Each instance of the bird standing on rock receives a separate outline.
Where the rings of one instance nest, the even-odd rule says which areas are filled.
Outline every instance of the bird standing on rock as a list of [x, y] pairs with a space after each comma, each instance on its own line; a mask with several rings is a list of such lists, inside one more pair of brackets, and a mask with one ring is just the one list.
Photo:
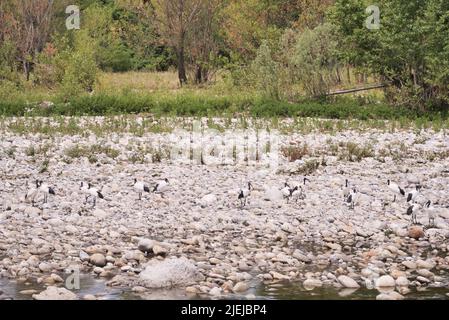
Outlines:
[[419, 224], [417, 218], [417, 216], [421, 209], [421, 206], [417, 203], [415, 203], [408, 207], [406, 214], [410, 216], [411, 216], [411, 223], [414, 224]]
[[248, 199], [251, 193], [251, 190], [253, 190], [253, 186], [252, 186], [251, 182], [248, 182], [247, 187], [240, 189], [238, 193], [238, 200], [240, 200], [242, 209], [245, 205], [246, 206], [247, 199]]
[[287, 204], [289, 201], [290, 196], [291, 198], [291, 192], [292, 194], [291, 190], [292, 190], [288, 184], [289, 183], [285, 182], [284, 186], [281, 190], [281, 192], [283, 196], [283, 198], [287, 200]]
[[150, 189], [143, 181], [139, 181], [136, 179], [134, 179], [134, 183], [133, 185], [134, 189], [138, 192], [139, 198], [139, 200], [142, 200], [142, 196], [143, 192], [145, 192], [150, 193]]
[[35, 205], [35, 200], [38, 194], [39, 194], [40, 182], [41, 181], [37, 180], [35, 182], [35, 186], [28, 190], [25, 196], [25, 201], [31, 201], [33, 208]]
[[97, 197], [101, 199], [104, 199], [104, 197], [102, 193], [96, 188], [93, 188], [90, 183], [87, 183], [81, 182], [80, 189], [81, 190], [86, 194], [85, 203], [87, 203], [88, 199], [91, 198], [93, 199], [93, 207], [97, 206], [96, 205], [96, 201]]
[[350, 205], [350, 209], [353, 209], [354, 211], [356, 201], [358, 200], [358, 194], [356, 188], [353, 188], [349, 194], [346, 200], [346, 202]]
[[432, 204], [430, 200], [424, 204], [424, 211], [427, 213], [429, 221], [429, 226], [435, 226], [435, 220], [437, 213], [435, 209], [431, 204]]
[[394, 198], [393, 202], [397, 201], [396, 200], [397, 195], [400, 195], [405, 196], [405, 190], [399, 186], [395, 183], [388, 180], [387, 183], [389, 188], [394, 194]]
[[40, 184], [39, 191], [43, 193], [44, 197], [44, 203], [47, 203], [49, 194], [54, 195], [56, 194], [53, 188], [48, 185], [47, 183], [43, 183], [43, 181], [39, 181], [39, 186]]

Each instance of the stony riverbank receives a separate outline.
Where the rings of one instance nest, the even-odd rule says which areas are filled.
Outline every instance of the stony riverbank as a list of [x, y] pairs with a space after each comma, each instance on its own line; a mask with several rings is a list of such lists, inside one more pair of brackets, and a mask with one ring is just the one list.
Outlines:
[[[177, 133], [146, 133], [140, 136], [126, 132], [108, 137], [98, 137], [93, 134], [46, 136], [39, 134], [19, 135], [6, 131], [0, 139], [0, 277], [23, 280], [32, 279], [51, 288], [41, 292], [29, 292], [30, 298], [41, 299], [59, 296], [69, 299], [78, 297], [63, 289], [67, 270], [76, 269], [103, 279], [111, 287], [127, 288], [144, 299], [160, 288], [179, 287], [187, 297], [220, 297], [231, 295], [254, 298], [249, 290], [260, 282], [301, 283], [305, 289], [328, 287], [356, 289], [362, 287], [379, 289], [378, 299], [403, 299], [412, 289], [432, 287], [449, 288], [449, 140], [444, 132], [423, 131], [359, 132], [350, 130], [333, 133], [290, 134], [277, 136], [277, 146], [251, 163], [243, 157], [244, 161], [226, 164], [182, 163], [155, 155], [154, 143], [169, 143]], [[410, 190], [417, 184], [424, 185], [420, 201], [431, 199], [438, 212], [435, 226], [429, 227], [426, 214], [417, 216], [422, 226], [411, 226], [404, 198], [394, 202], [386, 184], [388, 178]], [[56, 194], [44, 205], [40, 199], [36, 208], [23, 199], [28, 187], [37, 178], [54, 187]], [[161, 179], [170, 179], [170, 190], [164, 195], [146, 194], [141, 202], [132, 187], [133, 178], [142, 178], [150, 185]], [[307, 199], [287, 204], [278, 190], [285, 182], [300, 183], [306, 174], [311, 182], [305, 186]], [[80, 181], [87, 181], [101, 189], [106, 199], [97, 201], [97, 208], [85, 203], [79, 188]], [[346, 177], [361, 193], [354, 210], [350, 210], [343, 200], [342, 188]], [[248, 207], [240, 209], [236, 191], [250, 180], [254, 187]], [[87, 148], [96, 144], [105, 148], [74, 156], [67, 151], [80, 146]], [[87, 299], [99, 298], [91, 295]]]

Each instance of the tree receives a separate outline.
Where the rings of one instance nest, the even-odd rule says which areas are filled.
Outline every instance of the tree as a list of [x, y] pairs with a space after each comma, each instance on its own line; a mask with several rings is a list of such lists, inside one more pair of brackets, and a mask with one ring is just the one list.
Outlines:
[[8, 40], [13, 43], [16, 49], [16, 59], [22, 64], [23, 70], [26, 76], [27, 80], [29, 80], [31, 70], [36, 56], [44, 47], [48, 39], [50, 33], [52, 16], [53, 0], [24, 0], [20, 1], [7, 1], [1, 4], [1, 15], [2, 27], [0, 27], [0, 39], [4, 40]]
[[188, 44], [188, 38], [193, 29], [193, 27], [199, 18], [202, 8], [203, 0], [154, 0], [153, 2], [159, 27], [159, 31], [165, 42], [175, 50], [177, 58], [178, 77], [181, 85], [186, 84], [187, 82], [186, 59], [186, 51]]
[[366, 69], [373, 74], [378, 75], [393, 86], [386, 94], [392, 103], [405, 104], [418, 108], [423, 108], [429, 104], [444, 105], [449, 103], [447, 98], [449, 89], [447, 83], [449, 72], [448, 64], [449, 60], [449, 3], [444, 0], [413, 1], [401, 0], [380, 0], [378, 4], [381, 12], [380, 30], [370, 30], [365, 27], [365, 21], [368, 16], [364, 11], [370, 2], [359, 0], [338, 0], [332, 14], [332, 19], [343, 36], [341, 48], [348, 62], [358, 67]]
[[312, 97], [318, 97], [326, 95], [330, 90], [331, 86], [337, 82], [336, 73], [336, 69], [339, 63], [337, 54], [338, 42], [338, 36], [333, 25], [326, 23], [319, 26], [312, 30], [306, 29], [298, 38], [291, 61], [294, 66], [294, 73], [298, 81], [303, 87], [308, 95]]

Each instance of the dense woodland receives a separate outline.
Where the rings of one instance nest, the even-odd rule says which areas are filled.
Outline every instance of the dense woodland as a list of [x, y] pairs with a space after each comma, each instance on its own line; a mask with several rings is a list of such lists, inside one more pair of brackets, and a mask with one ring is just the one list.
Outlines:
[[[149, 72], [153, 74], [170, 71], [176, 72], [179, 88], [209, 88], [218, 84], [226, 87], [228, 92], [254, 92], [273, 101], [290, 102], [302, 99], [323, 100], [332, 90], [376, 83], [387, 85], [382, 92], [382, 100], [389, 105], [414, 110], [447, 109], [449, 101], [449, 0], [378, 0], [375, 4], [380, 8], [380, 29], [367, 29], [366, 22], [372, 13], [366, 10], [373, 1], [357, 0], [114, 0], [0, 0], [0, 100], [11, 101], [26, 91], [49, 91], [54, 100], [67, 102], [74, 97], [95, 95], [98, 78], [101, 73]], [[66, 6], [77, 4], [81, 11], [80, 30], [66, 30]]]

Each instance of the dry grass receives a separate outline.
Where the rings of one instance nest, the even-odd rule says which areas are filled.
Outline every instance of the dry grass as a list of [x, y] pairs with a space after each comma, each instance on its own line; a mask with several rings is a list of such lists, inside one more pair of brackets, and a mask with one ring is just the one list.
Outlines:
[[138, 92], [146, 93], [150, 92], [168, 90], [175, 90], [179, 89], [179, 83], [177, 73], [173, 71], [169, 71], [167, 72], [138, 72], [116, 73], [102, 73], [99, 78], [97, 87], [96, 89], [100, 92]]
[[282, 147], [281, 150], [282, 155], [287, 158], [290, 162], [294, 162], [297, 160], [301, 160], [304, 156], [309, 155], [310, 151], [308, 145], [306, 144], [302, 144], [304, 145], [293, 145], [286, 147]]

